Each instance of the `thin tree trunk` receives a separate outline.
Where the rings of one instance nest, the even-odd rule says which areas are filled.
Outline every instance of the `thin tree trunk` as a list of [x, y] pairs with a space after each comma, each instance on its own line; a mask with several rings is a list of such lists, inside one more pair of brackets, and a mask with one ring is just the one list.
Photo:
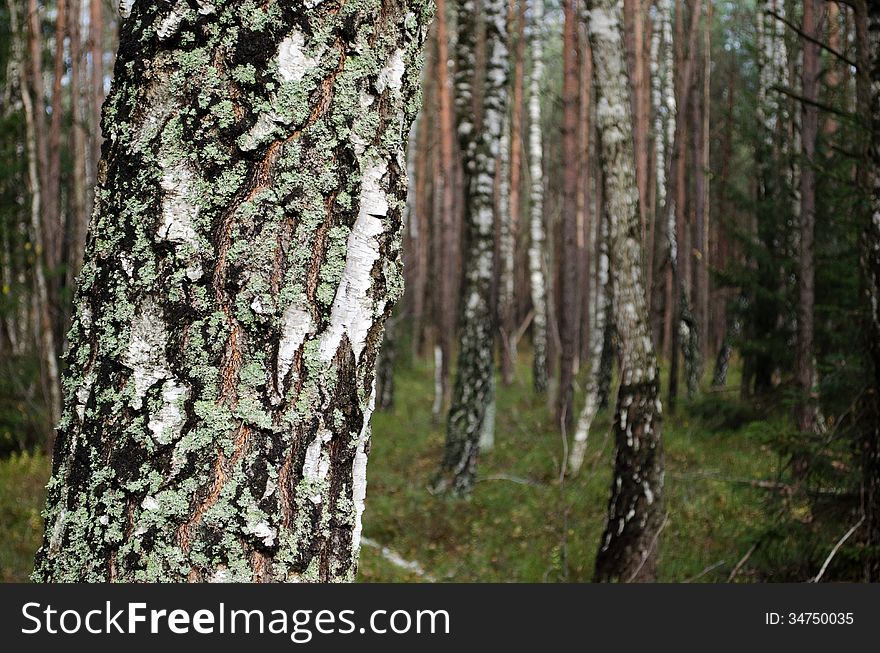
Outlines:
[[[475, 54], [477, 17], [473, 0], [465, 0], [458, 5], [458, 23], [456, 87], [458, 134], [465, 165], [466, 182], [465, 221], [467, 233], [467, 253], [464, 259], [464, 277], [461, 305], [459, 349], [455, 384], [448, 418], [446, 443], [440, 468], [433, 485], [435, 491], [463, 495], [470, 494], [475, 480], [477, 454], [487, 409], [493, 401], [494, 368], [493, 341], [495, 322], [491, 301], [494, 266], [494, 219], [493, 194], [499, 145], [507, 99], [507, 77], [506, 0], [484, 0], [486, 65], [479, 111], [472, 111], [476, 76]], [[478, 124], [474, 119], [475, 112], [481, 119]]]
[[866, 214], [863, 248], [863, 259], [869, 314], [868, 342], [873, 370], [872, 419], [863, 443], [863, 504], [865, 513], [868, 553], [865, 564], [865, 580], [873, 582], [880, 580], [880, 3], [858, 1], [856, 14], [857, 38], [859, 46], [858, 99], [859, 114], [870, 119], [870, 139], [866, 147], [866, 165], [859, 175], [860, 188], [870, 197], [869, 209]]
[[[61, 417], [61, 390], [53, 323], [50, 308], [49, 288], [45, 272], [46, 249], [43, 231], [42, 214], [43, 189], [39, 172], [39, 157], [38, 116], [42, 113], [32, 97], [31, 89], [39, 86], [39, 80], [30, 80], [23, 57], [23, 48], [20, 38], [16, 36], [14, 43], [14, 58], [19, 79], [26, 126], [26, 144], [28, 181], [30, 188], [30, 219], [28, 236], [35, 251], [33, 266], [34, 300], [34, 330], [41, 359], [41, 382], [48, 407], [52, 430], [57, 426]], [[12, 35], [22, 34], [15, 0], [8, 0]], [[54, 444], [54, 435], [49, 433], [46, 440], [46, 451], [52, 451]], [[34, 66], [30, 72], [34, 74]]]
[[47, 502], [45, 534], [33, 577], [38, 581], [333, 581], [354, 579], [360, 542], [376, 361], [385, 321], [402, 289], [400, 250], [406, 187], [404, 152], [419, 81], [420, 56], [431, 3], [419, 1], [361, 4], [339, 13], [334, 5], [303, 9], [286, 5], [271, 15], [230, 2], [192, 21], [193, 13], [174, 6], [124, 5], [120, 49], [104, 122], [108, 136], [70, 339], [65, 401]]
[[525, 61], [526, 40], [525, 35], [526, 9], [526, 0], [519, 0], [516, 12], [516, 43], [513, 59], [513, 76], [510, 121], [510, 226], [512, 245], [511, 257], [510, 288], [511, 300], [508, 314], [501, 317], [507, 321], [504, 331], [507, 335], [504, 361], [502, 369], [503, 380], [506, 386], [512, 383], [516, 368], [518, 344], [517, 313], [517, 258], [521, 229], [521, 207], [522, 187]]
[[592, 0], [589, 26], [593, 51], [598, 110], [597, 123], [602, 145], [601, 155], [605, 176], [606, 201], [608, 208], [612, 284], [614, 289], [615, 322], [618, 339], [621, 381], [614, 424], [616, 456], [607, 521], [597, 557], [595, 578], [600, 581], [649, 581], [655, 579], [658, 541], [662, 527], [662, 505], [663, 467], [658, 367], [651, 339], [639, 234], [639, 212], [632, 138], [632, 123], [621, 35], [622, 0]]
[[453, 340], [455, 335], [456, 293], [458, 289], [457, 260], [457, 208], [458, 198], [456, 194], [458, 173], [455, 157], [455, 121], [449, 77], [449, 39], [445, 0], [436, 0], [437, 57], [437, 99], [440, 127], [440, 161], [441, 173], [439, 181], [441, 200], [439, 245], [442, 249], [437, 262], [442, 266], [439, 282], [439, 303], [441, 311], [438, 317], [440, 362], [438, 369], [441, 383], [437, 387], [443, 391], [439, 401], [435, 406], [442, 409], [443, 403], [450, 393], [449, 383]]
[[602, 402], [603, 372], [606, 357], [602, 355], [607, 350], [606, 322], [611, 305], [611, 289], [609, 285], [608, 231], [607, 218], [600, 213], [598, 218], [600, 222], [597, 252], [599, 264], [599, 271], [596, 285], [600, 298], [595, 314], [595, 320], [593, 330], [594, 335], [590, 351], [590, 365], [584, 393], [584, 402], [576, 428], [568, 463], [569, 474], [576, 475], [582, 467], [593, 422]]
[[[803, 45], [802, 94], [806, 101], [803, 110], [801, 130], [802, 136], [803, 157], [800, 174], [800, 249], [798, 283], [797, 338], [795, 364], [795, 374], [800, 396], [795, 408], [795, 419], [797, 427], [802, 433], [813, 433], [817, 426], [817, 397], [814, 343], [815, 266], [814, 257], [814, 236], [816, 209], [816, 185], [815, 160], [816, 144], [819, 128], [819, 113], [815, 103], [818, 99], [820, 68], [819, 47], [814, 43], [806, 39]], [[803, 31], [817, 39], [821, 36], [819, 27], [821, 22], [822, 8], [818, 0], [803, 0]]]
[[[51, 112], [47, 146], [48, 163], [43, 210], [45, 235], [47, 240], [47, 260], [50, 270], [57, 270], [62, 262], [64, 239], [64, 224], [61, 211], [61, 151], [62, 129], [62, 79], [65, 74], [65, 38], [67, 34], [67, 0], [58, 0], [56, 4], [56, 16], [54, 62], [51, 98], [50, 102]], [[42, 77], [35, 81], [41, 83]], [[55, 287], [52, 292], [58, 292]]]
[[548, 270], [544, 216], [543, 142], [542, 135], [541, 86], [544, 68], [542, 34], [544, 15], [544, 0], [533, 0], [532, 13], [533, 24], [531, 29], [532, 67], [530, 82], [529, 113], [530, 126], [529, 147], [529, 164], [531, 181], [530, 196], [530, 243], [528, 252], [530, 279], [530, 289], [534, 313], [532, 332], [534, 354], [533, 363], [533, 381], [536, 391], [542, 393], [546, 391], [548, 378], [548, 321], [549, 317], [547, 289]]
[[69, 219], [70, 229], [67, 280], [67, 288], [74, 288], [82, 265], [88, 221], [87, 190], [88, 183], [87, 142], [87, 119], [83, 110], [84, 105], [81, 90], [85, 85], [83, 70], [81, 31], [81, 0], [71, 0], [70, 23], [69, 27], [71, 64], [70, 74], [71, 82], [71, 133], [70, 137], [73, 165], [71, 180], [71, 209]]
[[556, 410], [557, 423], [564, 433], [570, 430], [573, 419], [573, 387], [574, 365], [578, 347], [580, 322], [578, 290], [578, 226], [577, 222], [578, 160], [578, 103], [579, 99], [577, 25], [578, 14], [575, 0], [564, 0], [563, 56], [563, 118], [561, 138], [564, 164], [562, 202], [562, 248], [560, 266], [560, 330], [561, 350], [559, 376], [560, 382]]

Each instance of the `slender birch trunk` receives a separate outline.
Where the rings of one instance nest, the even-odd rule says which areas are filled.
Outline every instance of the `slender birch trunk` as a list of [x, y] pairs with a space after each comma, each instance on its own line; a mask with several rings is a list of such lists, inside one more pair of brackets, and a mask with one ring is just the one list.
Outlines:
[[530, 189], [530, 242], [528, 250], [530, 289], [534, 313], [532, 332], [534, 354], [533, 365], [533, 381], [535, 389], [542, 393], [546, 391], [548, 378], [548, 308], [547, 285], [548, 267], [546, 249], [546, 234], [544, 222], [544, 197], [541, 83], [544, 72], [542, 31], [544, 16], [544, 0], [533, 0], [531, 37], [532, 67], [529, 94], [529, 168], [531, 180]]
[[677, 259], [677, 245], [674, 223], [675, 218], [667, 210], [668, 184], [670, 160], [669, 152], [674, 143], [677, 108], [675, 88], [672, 25], [673, 0], [658, 0], [654, 11], [651, 50], [652, 74], [652, 100], [654, 107], [654, 124], [656, 199], [655, 231], [652, 282], [652, 330], [656, 343], [669, 344], [665, 332], [664, 316], [668, 309], [665, 299], [669, 266]]
[[446, 443], [443, 458], [433, 486], [435, 491], [463, 495], [470, 494], [475, 479], [477, 455], [487, 410], [493, 400], [494, 369], [493, 342], [495, 323], [491, 302], [494, 267], [494, 185], [499, 146], [506, 108], [508, 65], [506, 31], [506, 0], [484, 0], [486, 69], [479, 100], [480, 125], [475, 124], [473, 107], [476, 77], [475, 46], [478, 40], [475, 4], [473, 0], [463, 0], [458, 6], [458, 38], [456, 44], [456, 95], [458, 131], [466, 178], [465, 219], [467, 234], [467, 250], [464, 260], [464, 278], [461, 305], [459, 350], [456, 377], [448, 419]]
[[596, 579], [600, 581], [649, 581], [655, 579], [658, 541], [662, 524], [663, 462], [661, 440], [661, 407], [659, 393], [659, 372], [651, 338], [644, 286], [644, 273], [639, 235], [639, 210], [632, 136], [632, 124], [621, 30], [623, 0], [592, 0], [589, 24], [594, 60], [598, 108], [597, 123], [602, 145], [601, 155], [605, 176], [605, 194], [609, 223], [611, 268], [621, 376], [614, 426], [617, 451], [606, 525], [596, 560]]
[[611, 303], [611, 290], [609, 286], [608, 221], [603, 211], [596, 217], [599, 221], [598, 270], [596, 290], [599, 296], [596, 306], [590, 354], [590, 365], [584, 393], [584, 402], [576, 428], [568, 463], [569, 473], [576, 476], [583, 464], [592, 425], [601, 403], [603, 356], [606, 343], [606, 322]]
[[125, 3], [114, 85], [104, 111], [105, 148], [67, 358], [64, 408], [45, 513], [45, 534], [33, 578], [39, 581], [330, 581], [354, 579], [361, 536], [376, 361], [385, 321], [402, 290], [400, 248], [406, 189], [404, 150], [418, 90], [421, 49], [431, 3], [370, 0], [340, 9], [335, 3], [308, 8], [297, 2], [248, 9], [237, 3], [204, 6], [198, 14], [187, 4]]

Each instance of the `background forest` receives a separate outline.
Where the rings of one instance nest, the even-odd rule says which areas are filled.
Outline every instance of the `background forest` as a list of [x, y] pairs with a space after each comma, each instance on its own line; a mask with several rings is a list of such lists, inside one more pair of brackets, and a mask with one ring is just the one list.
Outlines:
[[[877, 420], [862, 243], [872, 195], [865, 164], [872, 134], [867, 101], [868, 4], [859, 0], [623, 0], [623, 40], [638, 209], [637, 241], [648, 333], [659, 364], [664, 476], [662, 510], [652, 518], [657, 580], [673, 582], [878, 580], [878, 516], [874, 516]], [[618, 177], [599, 129], [609, 110], [597, 45], [590, 37], [587, 3], [576, 0], [439, 1], [426, 45], [421, 107], [408, 147], [409, 192], [404, 237], [406, 292], [388, 323], [380, 359], [360, 575], [363, 581], [590, 581], [594, 576], [615, 473], [615, 405], [622, 386], [620, 356], [622, 301], [609, 253], [608, 189]], [[111, 83], [119, 22], [116, 4], [99, 0], [5, 0], [0, 7], [0, 581], [26, 581], [39, 543], [54, 424], [61, 418], [63, 357], [101, 156], [101, 106]], [[479, 455], [455, 440], [455, 433], [479, 429]], [[479, 285], [489, 301], [476, 312], [467, 292]], [[495, 139], [467, 150], [471, 131]], [[478, 205], [490, 210], [491, 220], [471, 221]]]

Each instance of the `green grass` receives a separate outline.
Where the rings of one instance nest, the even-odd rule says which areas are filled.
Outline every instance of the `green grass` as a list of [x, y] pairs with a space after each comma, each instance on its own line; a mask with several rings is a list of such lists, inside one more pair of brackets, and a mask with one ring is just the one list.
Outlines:
[[[559, 466], [564, 454], [564, 442], [552, 427], [546, 400], [532, 394], [527, 366], [521, 367], [519, 380], [508, 388], [498, 388], [496, 447], [479, 461], [479, 479], [471, 500], [436, 499], [426, 489], [440, 459], [444, 437], [443, 425], [431, 423], [431, 368], [418, 362], [414, 368], [400, 371], [396, 378], [396, 403], [393, 411], [375, 414], [364, 534], [416, 562], [438, 580], [521, 582], [590, 581], [608, 499], [613, 450], [610, 428], [611, 411], [600, 414], [592, 432], [584, 468], [578, 477], [559, 482]], [[764, 495], [744, 481], [772, 477], [776, 461], [760, 435], [763, 430], [750, 411], [733, 400], [735, 392], [708, 394], [691, 405], [682, 398], [676, 416], [667, 416], [664, 425], [667, 521], [661, 539], [659, 569], [661, 581], [676, 582], [691, 579], [717, 564], [714, 570], [699, 577], [700, 581], [723, 581], [751, 544], [755, 526], [763, 520]], [[405, 580], [379, 558], [375, 550], [365, 549], [361, 572], [364, 581]]]
[[42, 521], [40, 516], [45, 496], [44, 488], [50, 472], [48, 459], [43, 454], [15, 454], [0, 461], [0, 582], [26, 582], [33, 568], [33, 557], [42, 537]]
[[[431, 423], [432, 369], [427, 362], [397, 371], [395, 409], [374, 414], [364, 535], [419, 565], [432, 577], [441, 581], [499, 581], [503, 582], [590, 581], [609, 491], [613, 447], [610, 431], [610, 412], [601, 413], [592, 433], [582, 474], [559, 483], [559, 466], [564, 454], [562, 437], [551, 427], [546, 399], [532, 393], [527, 358], [524, 354], [519, 379], [509, 388], [498, 385], [496, 448], [480, 458], [476, 488], [470, 500], [450, 500], [432, 496], [426, 489], [437, 466], [443, 446], [444, 425]], [[777, 459], [765, 443], [766, 425], [747, 407], [734, 400], [735, 392], [706, 394], [691, 404], [682, 399], [677, 414], [664, 420], [664, 436], [667, 466], [665, 508], [669, 516], [660, 541], [659, 580], [676, 582], [698, 577], [700, 582], [723, 581], [751, 545], [757, 528], [764, 522], [764, 493], [743, 480], [773, 478]], [[26, 581], [41, 534], [40, 513], [49, 466], [43, 455], [20, 455], [0, 460], [0, 581]], [[418, 575], [389, 563], [374, 547], [363, 547], [360, 577], [365, 582], [422, 580]]]

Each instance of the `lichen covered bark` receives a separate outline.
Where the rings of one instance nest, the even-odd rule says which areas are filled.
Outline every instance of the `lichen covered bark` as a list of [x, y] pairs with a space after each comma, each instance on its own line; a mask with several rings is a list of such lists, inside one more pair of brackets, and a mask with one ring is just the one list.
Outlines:
[[114, 86], [104, 108], [103, 127], [106, 138], [64, 375], [65, 398], [45, 516], [46, 533], [33, 578], [42, 581], [329, 581], [353, 579], [357, 566], [374, 395], [374, 368], [386, 316], [401, 293], [400, 232], [406, 193], [404, 146], [417, 101], [421, 46], [430, 12], [429, 0], [294, 1], [281, 3], [183, 0], [169, 3], [125, 2]]
[[441, 466], [434, 483], [434, 491], [465, 495], [470, 492], [475, 479], [476, 459], [487, 410], [493, 399], [493, 346], [495, 322], [490, 300], [494, 261], [494, 186], [499, 147], [506, 108], [508, 64], [506, 34], [507, 4], [502, 0], [484, 0], [486, 65], [481, 97], [481, 124], [474, 124], [473, 101], [476, 65], [475, 52], [477, 16], [473, 0], [464, 0], [458, 4], [458, 38], [456, 42], [456, 107], [459, 137], [466, 179], [465, 200], [465, 221], [467, 241], [460, 314], [460, 338], [457, 370], [448, 420], [446, 442]]
[[657, 545], [661, 527], [663, 475], [659, 373], [648, 323], [648, 313], [644, 291], [644, 273], [641, 256], [638, 192], [636, 184], [631, 115], [621, 33], [622, 0], [592, 0], [589, 24], [597, 92], [597, 126], [600, 137], [610, 241], [610, 265], [614, 299], [614, 322], [619, 341], [620, 383], [614, 425], [616, 456], [606, 525], [596, 560], [596, 581], [651, 581], [655, 576]]

